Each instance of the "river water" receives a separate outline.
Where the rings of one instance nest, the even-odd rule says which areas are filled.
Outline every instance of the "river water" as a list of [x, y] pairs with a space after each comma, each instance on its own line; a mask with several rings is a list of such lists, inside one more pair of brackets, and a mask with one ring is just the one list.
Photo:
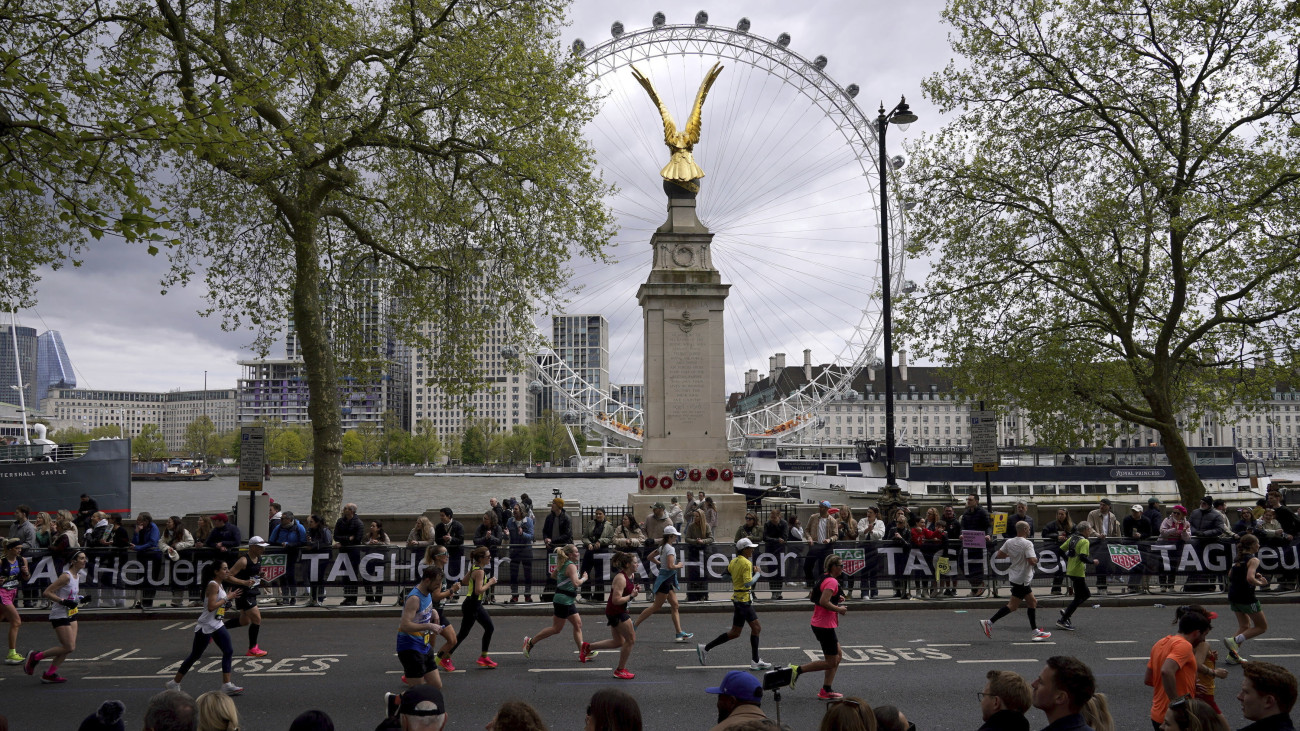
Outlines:
[[[626, 506], [627, 495], [637, 490], [637, 478], [581, 479], [529, 479], [522, 477], [467, 477], [438, 475], [434, 476], [347, 476], [343, 478], [343, 502], [356, 502], [361, 514], [418, 513], [450, 506], [456, 513], [477, 513], [487, 508], [489, 498], [517, 497], [527, 492], [540, 512], [549, 500], [553, 489], [560, 489], [564, 498], [580, 500], [584, 505]], [[132, 482], [132, 512], [149, 511], [156, 519], [171, 515], [229, 510], [235, 503], [238, 492], [236, 477], [229, 476], [196, 483]], [[286, 509], [305, 516], [311, 508], [312, 476], [276, 476], [265, 483], [263, 490]]]

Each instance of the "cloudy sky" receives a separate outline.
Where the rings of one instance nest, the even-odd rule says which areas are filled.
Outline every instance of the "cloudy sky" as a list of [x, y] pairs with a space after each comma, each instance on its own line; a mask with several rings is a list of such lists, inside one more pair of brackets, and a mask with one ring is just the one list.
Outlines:
[[[856, 197], [870, 192], [836, 184], [851, 151], [841, 143], [824, 142], [814, 108], [791, 92], [763, 86], [755, 73], [731, 66], [718, 81], [706, 107], [705, 136], [696, 153], [710, 177], [713, 210], [705, 221], [720, 234], [717, 244], [728, 260], [716, 262], [734, 288], [728, 303], [728, 386], [733, 388], [746, 367], [766, 368], [766, 354], [783, 349], [796, 362], [804, 346], [814, 349], [814, 363], [834, 359], [857, 315], [857, 301], [870, 286], [835, 280], [834, 271], [856, 278], [852, 265], [838, 266], [832, 239], [795, 231], [799, 220], [811, 219], [810, 231], [841, 229], [839, 218], [858, 204], [837, 204], [827, 186]], [[92, 247], [82, 267], [43, 273], [37, 309], [19, 311], [20, 325], [61, 331], [81, 387], [160, 390], [201, 388], [206, 370], [209, 388], [234, 387], [251, 335], [222, 332], [218, 320], [197, 315], [203, 304], [201, 287], [159, 293], [166, 261], [148, 256], [143, 249], [107, 241]], [[750, 18], [753, 33], [770, 39], [789, 32], [792, 50], [806, 57], [827, 56], [827, 73], [843, 87], [855, 82], [861, 89], [857, 103], [870, 114], [880, 99], [892, 104], [904, 93], [921, 119], [911, 130], [934, 130], [942, 121], [921, 96], [920, 81], [951, 58], [938, 0], [899, 3], [814, 0], [806, 3], [766, 0], [682, 4], [672, 0], [651, 4], [621, 0], [574, 0], [567, 39], [582, 38], [589, 48], [606, 40], [616, 19], [629, 30], [648, 27], [656, 9], [665, 12], [669, 23], [690, 23], [698, 10], [708, 11], [711, 24], [733, 28], [741, 17]], [[619, 170], [609, 176], [622, 187], [635, 188], [641, 171], [649, 170], [650, 188], [658, 188], [653, 174], [668, 155], [653, 139], [658, 122], [648, 99], [611, 85], [611, 103], [591, 131], [592, 144]], [[583, 294], [573, 296], [575, 309], [600, 308], [613, 322], [611, 345], [615, 382], [640, 380], [640, 326], [629, 278], [616, 269], [601, 272], [579, 263], [573, 269]], [[647, 69], [681, 122], [701, 72], [693, 64]], [[779, 258], [787, 253], [746, 260], [742, 246], [760, 222], [790, 240], [766, 250], [822, 248], [806, 256], [812, 268], [789, 267]], [[805, 180], [768, 190], [752, 184], [754, 178], [779, 179], [786, 166], [773, 161], [790, 148], [810, 161], [787, 175], [820, 175], [820, 186]], [[716, 130], [719, 124], [749, 130], [749, 120], [765, 116], [777, 118], [766, 132], [752, 132], [737, 141]], [[619, 238], [624, 247], [643, 246], [648, 228], [631, 221]], [[635, 248], [616, 251], [624, 267], [637, 267]], [[620, 142], [636, 125], [641, 153]], [[780, 298], [756, 296], [765, 285], [785, 291]], [[805, 204], [815, 215], [799, 217], [791, 212]], [[874, 239], [874, 226], [850, 234]], [[630, 206], [631, 195], [611, 202], [616, 208]], [[911, 268], [907, 278], [921, 280], [925, 274]], [[711, 128], [717, 143], [708, 151]], [[618, 155], [637, 157], [623, 164]], [[748, 206], [731, 198], [750, 198]], [[898, 138], [890, 136], [891, 155]]]

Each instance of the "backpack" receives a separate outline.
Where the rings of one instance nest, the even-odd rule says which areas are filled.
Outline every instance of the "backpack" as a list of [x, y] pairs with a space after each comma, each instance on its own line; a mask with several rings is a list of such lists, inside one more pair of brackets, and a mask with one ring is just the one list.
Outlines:
[[1068, 560], [1077, 556], [1076, 546], [1080, 538], [1077, 534], [1069, 538], [1065, 545], [1065, 555]]
[[[813, 604], [819, 606], [821, 591], [820, 585], [821, 581], [811, 589], [808, 596], [809, 601]], [[832, 599], [832, 603], [837, 603], [842, 600], [842, 588], [836, 579], [837, 586]]]

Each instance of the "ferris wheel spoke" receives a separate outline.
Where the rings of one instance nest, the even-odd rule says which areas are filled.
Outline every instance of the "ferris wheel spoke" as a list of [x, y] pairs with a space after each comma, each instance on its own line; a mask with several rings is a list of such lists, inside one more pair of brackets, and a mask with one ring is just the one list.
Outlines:
[[[810, 270], [806, 257], [800, 257], [792, 252], [788, 253], [768, 251], [766, 256], [750, 251], [745, 251], [744, 243], [734, 247], [729, 246], [729, 239], [724, 238], [720, 244], [715, 244], [715, 251], [722, 250], [738, 260], [744, 260], [752, 269], [756, 262], [767, 265], [763, 269], [773, 269], [799, 277], [804, 281], [820, 286], [826, 283], [834, 284], [840, 289], [850, 290], [863, 296], [870, 296], [870, 292], [862, 288], [859, 279], [841, 279], [852, 277], [855, 272], [838, 269], [830, 270], [824, 269]], [[826, 296], [837, 296], [834, 290], [825, 288]], [[796, 262], [801, 266], [796, 266], [789, 262]], [[784, 258], [789, 261], [779, 261]]]

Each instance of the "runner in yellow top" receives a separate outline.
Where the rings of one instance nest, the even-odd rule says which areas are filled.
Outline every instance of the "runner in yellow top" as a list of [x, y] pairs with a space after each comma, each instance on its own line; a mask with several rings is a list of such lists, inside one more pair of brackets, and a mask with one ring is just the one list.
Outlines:
[[740, 636], [744, 624], [748, 623], [750, 630], [750, 640], [752, 660], [750, 668], [754, 670], [764, 670], [772, 667], [771, 663], [762, 660], [759, 655], [759, 638], [761, 627], [753, 606], [752, 588], [757, 582], [759, 577], [755, 574], [752, 559], [755, 545], [749, 538], [741, 538], [736, 544], [737, 553], [728, 566], [733, 585], [733, 616], [732, 625], [729, 631], [721, 634], [707, 644], [697, 644], [697, 655], [701, 665], [706, 664], [706, 655], [712, 649]]

